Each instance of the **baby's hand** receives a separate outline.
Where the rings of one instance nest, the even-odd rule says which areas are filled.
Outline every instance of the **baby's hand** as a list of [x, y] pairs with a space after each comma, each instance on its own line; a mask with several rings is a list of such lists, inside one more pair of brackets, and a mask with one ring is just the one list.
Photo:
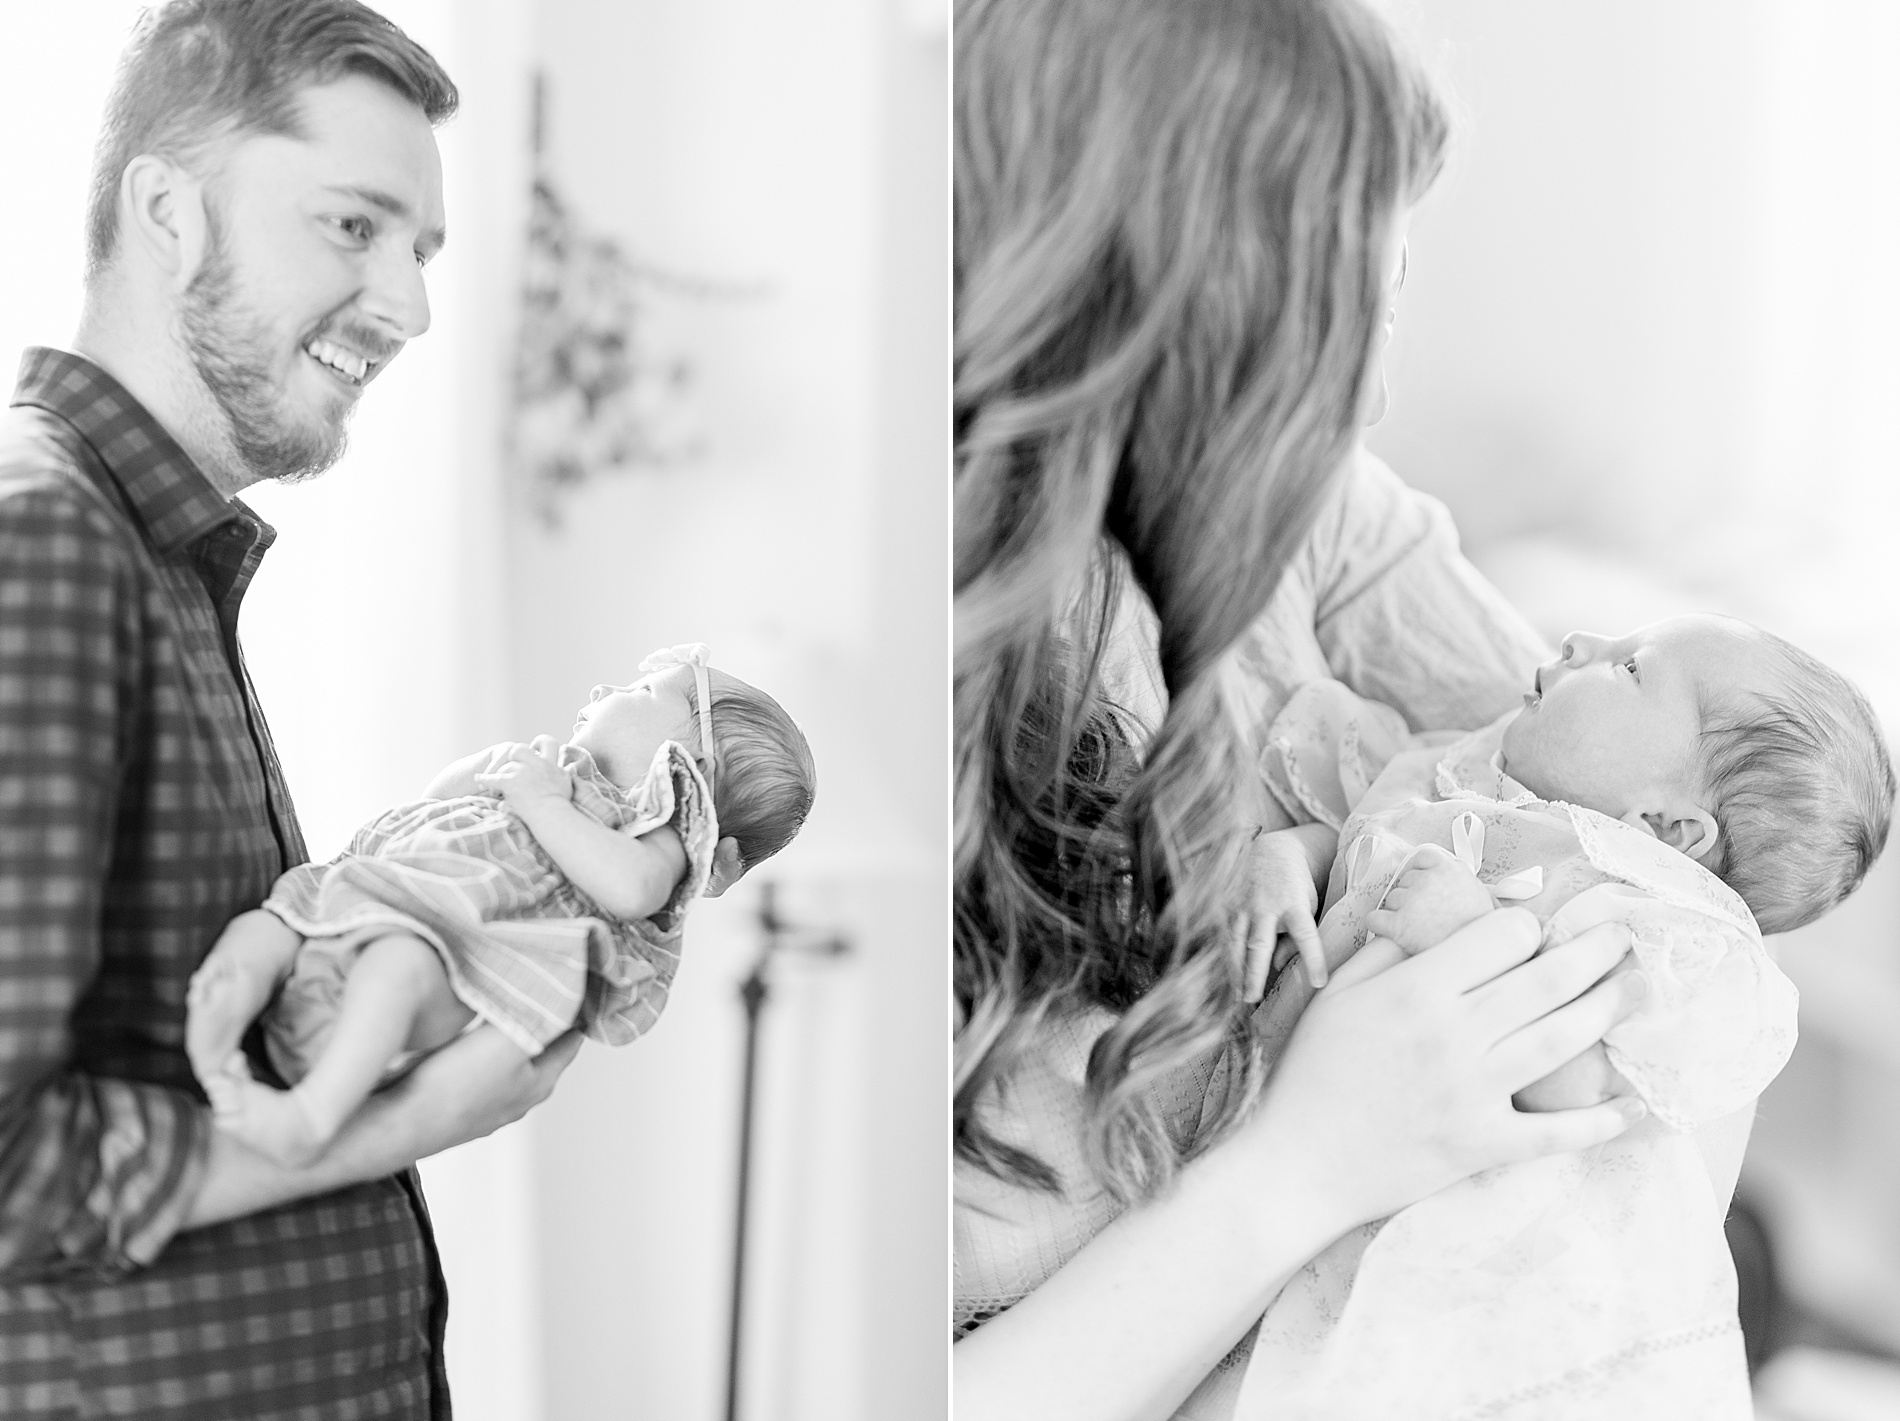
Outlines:
[[507, 803], [519, 811], [547, 801], [569, 802], [574, 788], [571, 774], [557, 763], [559, 744], [550, 735], [535, 737], [531, 745], [512, 743], [498, 746], [491, 755], [488, 769], [475, 775], [475, 782], [483, 788], [497, 791]]
[[[1324, 955], [1315, 920], [1319, 899], [1311, 860], [1296, 831], [1263, 832], [1253, 844], [1251, 902], [1245, 929], [1246, 954], [1243, 977], [1243, 999], [1253, 1003], [1263, 998], [1270, 973], [1296, 949], [1312, 987], [1323, 986], [1327, 978]], [[1283, 936], [1291, 941], [1292, 948], [1275, 948]]]
[[1491, 894], [1464, 863], [1442, 848], [1429, 845], [1422, 848], [1386, 894], [1381, 907], [1368, 915], [1365, 923], [1371, 935], [1391, 939], [1410, 956], [1440, 944], [1447, 936], [1496, 907]]

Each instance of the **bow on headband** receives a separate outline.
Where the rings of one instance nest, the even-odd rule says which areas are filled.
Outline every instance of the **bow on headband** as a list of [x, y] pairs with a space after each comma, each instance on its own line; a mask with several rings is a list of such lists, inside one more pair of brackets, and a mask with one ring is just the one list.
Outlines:
[[659, 650], [650, 654], [639, 663], [638, 670], [644, 673], [654, 673], [682, 665], [690, 665], [694, 670], [702, 754], [706, 764], [706, 778], [709, 791], [714, 788], [717, 758], [712, 734], [711, 697], [708, 669], [710, 650], [705, 643], [694, 642]]

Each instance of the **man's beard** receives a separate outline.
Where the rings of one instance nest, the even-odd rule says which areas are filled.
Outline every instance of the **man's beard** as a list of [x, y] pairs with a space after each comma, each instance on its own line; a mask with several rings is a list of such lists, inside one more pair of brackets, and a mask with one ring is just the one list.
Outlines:
[[248, 474], [290, 484], [314, 478], [334, 465], [346, 448], [346, 413], [332, 420], [301, 424], [287, 408], [271, 372], [271, 337], [260, 321], [244, 308], [237, 296], [235, 274], [215, 215], [208, 212], [207, 247], [202, 265], [185, 292], [180, 317], [184, 345], [201, 379], [226, 417], [234, 452]]

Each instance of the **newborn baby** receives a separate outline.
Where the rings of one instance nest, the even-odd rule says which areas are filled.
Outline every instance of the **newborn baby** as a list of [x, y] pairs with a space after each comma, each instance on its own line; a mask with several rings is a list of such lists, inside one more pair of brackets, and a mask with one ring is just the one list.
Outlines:
[[[1884, 844], [1895, 786], [1874, 713], [1846, 680], [1788, 643], [1728, 618], [1675, 618], [1614, 639], [1576, 633], [1536, 676], [1521, 709], [1468, 736], [1411, 736], [1398, 714], [1328, 681], [1300, 688], [1269, 730], [1262, 765], [1276, 796], [1303, 826], [1268, 838], [1262, 894], [1303, 963], [1275, 984], [1278, 1016], [1375, 933], [1421, 952], [1480, 914], [1510, 903], [1537, 914], [1548, 946], [1604, 921], [1626, 923], [1650, 992], [1599, 1048], [1518, 1095], [1520, 1108], [1559, 1109], [1634, 1090], [1655, 1118], [1598, 1150], [1491, 1172], [1343, 1240], [1290, 1284], [1264, 1320], [1240, 1417], [1413, 1415], [1568, 1416], [1746, 1417], [1748, 1402], [1718, 1203], [1688, 1131], [1746, 1106], [1783, 1065], [1794, 1041], [1795, 991], [1765, 955], [1759, 935], [1808, 923], [1854, 891]], [[1315, 873], [1328, 873], [1327, 910], [1314, 929]]]
[[[282, 876], [262, 908], [232, 921], [193, 977], [188, 996], [187, 1051], [220, 1128], [269, 1157], [292, 1166], [316, 1158], [370, 1091], [478, 1021], [487, 1021], [530, 1057], [575, 1023], [609, 1045], [627, 1042], [656, 1020], [675, 966], [685, 910], [700, 893], [715, 895], [795, 836], [812, 802], [814, 769], [803, 735], [771, 696], [708, 667], [705, 647], [694, 644], [649, 656], [632, 686], [598, 686], [567, 743], [499, 744], [447, 767], [419, 801], [391, 809], [359, 831], [347, 852], [328, 865], [303, 864]], [[293, 1089], [281, 1092], [253, 1079], [238, 1041], [264, 1006], [264, 1041], [272, 1064]]]

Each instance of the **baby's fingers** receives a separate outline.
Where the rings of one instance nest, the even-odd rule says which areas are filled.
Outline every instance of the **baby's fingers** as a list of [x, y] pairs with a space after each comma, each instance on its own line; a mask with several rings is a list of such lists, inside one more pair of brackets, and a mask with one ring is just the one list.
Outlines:
[[1267, 944], [1250, 937], [1245, 955], [1243, 978], [1243, 1000], [1248, 1003], [1259, 1002], [1264, 996], [1267, 983], [1274, 968], [1278, 965], [1280, 954], [1277, 948], [1270, 949]]
[[1325, 986], [1328, 978], [1324, 947], [1311, 914], [1301, 909], [1291, 909], [1283, 917], [1281, 925], [1282, 932], [1293, 939], [1310, 984], [1315, 989]]

